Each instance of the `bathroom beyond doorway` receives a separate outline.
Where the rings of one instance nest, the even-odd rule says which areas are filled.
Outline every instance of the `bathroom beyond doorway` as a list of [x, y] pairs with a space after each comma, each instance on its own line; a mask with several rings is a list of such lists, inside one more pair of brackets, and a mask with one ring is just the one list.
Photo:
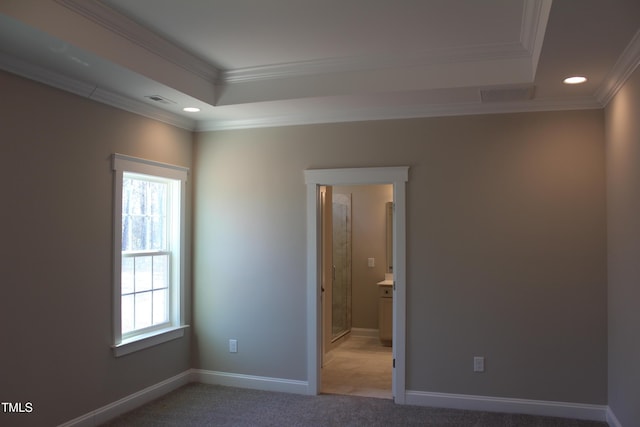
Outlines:
[[352, 395], [392, 399], [392, 347], [383, 346], [377, 337], [351, 335], [339, 346], [328, 353], [322, 375], [322, 393]]
[[[390, 398], [392, 385], [391, 310], [384, 310], [386, 317], [381, 314], [379, 282], [392, 272], [392, 259], [389, 229], [388, 206], [393, 199], [393, 186], [389, 184], [323, 187], [323, 221], [323, 340], [322, 392]], [[382, 348], [380, 332], [384, 329], [389, 333], [384, 342], [387, 348]], [[390, 323], [383, 328], [380, 323], [383, 316]], [[365, 337], [358, 331], [366, 331]]]

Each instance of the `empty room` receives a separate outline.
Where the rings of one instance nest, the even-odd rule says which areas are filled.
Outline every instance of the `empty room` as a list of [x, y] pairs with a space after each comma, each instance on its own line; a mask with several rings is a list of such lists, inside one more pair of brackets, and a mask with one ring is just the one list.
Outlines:
[[3, 182], [1, 282], [0, 426], [179, 425], [284, 425], [637, 426], [640, 419], [640, 309], [640, 269], [640, 6], [637, 0], [398, 0], [0, 0], [0, 157]]

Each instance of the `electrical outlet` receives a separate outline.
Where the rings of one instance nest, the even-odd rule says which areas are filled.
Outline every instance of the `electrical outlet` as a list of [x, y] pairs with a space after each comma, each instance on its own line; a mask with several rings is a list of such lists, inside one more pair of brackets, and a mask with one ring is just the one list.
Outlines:
[[481, 356], [475, 356], [473, 359], [473, 368], [474, 372], [484, 372], [485, 370], [485, 358]]
[[232, 353], [237, 353], [238, 349], [237, 348], [237, 340], [235, 339], [230, 339], [229, 342], [229, 352]]

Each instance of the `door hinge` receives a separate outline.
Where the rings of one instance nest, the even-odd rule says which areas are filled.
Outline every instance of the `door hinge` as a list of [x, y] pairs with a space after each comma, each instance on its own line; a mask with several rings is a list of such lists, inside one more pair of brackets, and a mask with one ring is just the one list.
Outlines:
[[396, 362], [395, 357], [393, 360], [393, 366], [391, 367], [395, 368]]
[[393, 281], [393, 289], [395, 292], [396, 288], [396, 283], [397, 282]]

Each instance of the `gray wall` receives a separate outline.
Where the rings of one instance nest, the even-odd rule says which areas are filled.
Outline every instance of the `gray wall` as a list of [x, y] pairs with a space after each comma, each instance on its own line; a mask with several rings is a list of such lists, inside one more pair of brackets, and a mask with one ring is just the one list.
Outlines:
[[[55, 426], [191, 368], [306, 380], [306, 220], [303, 170], [310, 168], [409, 165], [407, 270], [407, 389], [606, 404], [607, 379], [604, 115], [602, 111], [554, 112], [386, 121], [200, 133], [193, 148], [191, 133], [0, 72], [3, 102], [0, 108], [0, 155], [3, 189], [0, 320], [3, 326], [0, 377], [4, 400], [34, 402], [34, 413], [28, 417], [0, 414], [2, 424]], [[109, 158], [113, 151], [194, 168], [194, 335], [117, 359], [111, 353], [111, 297], [112, 175]], [[628, 324], [637, 324], [637, 313], [629, 303], [637, 297], [630, 257], [638, 251], [629, 237], [635, 236], [637, 151], [638, 73], [607, 109], [609, 151], [610, 303], [609, 389], [611, 406], [626, 426], [638, 418], [629, 397], [637, 395], [638, 374], [633, 365], [639, 344]], [[471, 357], [478, 354], [488, 357], [486, 374], [471, 374]], [[227, 353], [227, 339], [239, 339], [239, 353]]]
[[638, 400], [640, 393], [640, 337], [638, 333], [640, 322], [640, 273], [638, 256], [640, 249], [640, 68], [634, 73], [606, 108], [607, 146], [607, 198], [608, 250], [609, 376], [609, 405], [623, 426], [637, 425], [640, 415], [640, 407]]
[[115, 152], [191, 167], [192, 155], [192, 133], [100, 104], [0, 71], [2, 99], [0, 106], [0, 172], [3, 183], [0, 223], [2, 227], [2, 252], [0, 258], [0, 322], [2, 326], [0, 360], [0, 401], [33, 402], [32, 414], [0, 414], [0, 425], [58, 425], [189, 369], [190, 336], [116, 359], [112, 355], [112, 195], [113, 191], [110, 155]]
[[[386, 260], [386, 216], [385, 203], [393, 200], [393, 185], [362, 185], [358, 186], [334, 186], [334, 193], [352, 194], [352, 328], [378, 329], [378, 303], [379, 295], [376, 283], [384, 279]], [[371, 257], [375, 258], [376, 263], [375, 267], [368, 267], [367, 260]]]
[[[199, 133], [195, 144], [194, 325], [193, 355], [195, 368], [306, 381], [306, 227], [304, 169], [407, 165], [411, 167], [408, 186], [407, 297], [407, 388], [413, 390], [602, 404], [606, 404], [606, 366], [607, 360], [604, 112], [596, 110], [362, 122]], [[487, 373], [472, 374], [472, 356], [481, 354], [487, 358]], [[239, 339], [239, 352], [231, 355], [226, 349], [229, 337]]]

